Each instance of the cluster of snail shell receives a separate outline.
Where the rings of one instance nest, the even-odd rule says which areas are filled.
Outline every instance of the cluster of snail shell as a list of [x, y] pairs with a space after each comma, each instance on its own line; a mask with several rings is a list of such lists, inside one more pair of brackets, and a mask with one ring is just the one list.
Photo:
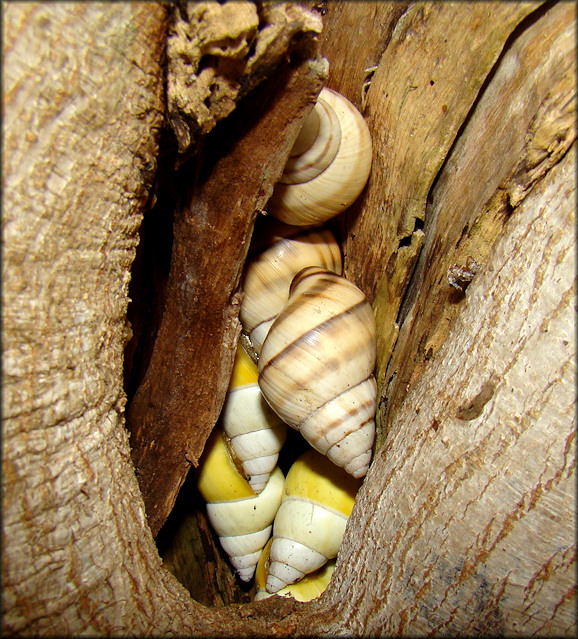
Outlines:
[[[197, 474], [198, 489], [207, 503], [208, 517], [241, 580], [248, 581], [256, 574], [257, 600], [276, 593], [306, 600], [319, 595], [327, 586], [357, 491], [370, 463], [375, 432], [376, 384], [373, 374], [376, 356], [376, 328], [372, 308], [361, 291], [344, 277], [341, 250], [331, 230], [319, 226], [351, 205], [365, 187], [371, 165], [371, 139], [363, 116], [342, 96], [324, 87], [296, 141], [283, 175], [267, 206], [267, 212], [278, 220], [271, 224], [264, 244], [247, 262], [243, 278], [244, 297], [240, 312], [244, 340], [238, 346], [232, 377], [219, 423], [206, 445]], [[287, 433], [287, 425], [299, 431], [311, 447], [292, 464], [285, 479], [277, 464]]]

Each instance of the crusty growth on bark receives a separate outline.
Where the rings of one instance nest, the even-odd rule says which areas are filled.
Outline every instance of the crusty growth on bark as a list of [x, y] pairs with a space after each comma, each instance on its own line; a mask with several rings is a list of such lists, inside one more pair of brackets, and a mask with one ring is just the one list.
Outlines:
[[276, 71], [296, 47], [303, 47], [304, 41], [321, 32], [322, 22], [317, 14], [292, 3], [265, 3], [257, 5], [252, 2], [190, 2], [180, 11], [173, 12], [167, 44], [168, 67], [167, 88], [167, 101], [168, 117], [177, 138], [180, 153], [185, 152], [200, 134], [208, 133], [217, 123], [231, 113], [239, 100]]

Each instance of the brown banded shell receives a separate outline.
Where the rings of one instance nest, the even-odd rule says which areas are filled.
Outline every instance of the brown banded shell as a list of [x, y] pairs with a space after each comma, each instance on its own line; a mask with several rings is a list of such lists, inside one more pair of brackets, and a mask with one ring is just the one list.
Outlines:
[[367, 182], [371, 166], [372, 146], [368, 127], [361, 113], [345, 97], [325, 87], [321, 92], [314, 108], [307, 119], [295, 143], [281, 179], [276, 185], [267, 207], [268, 212], [286, 223], [298, 226], [320, 224], [349, 207], [359, 195]]
[[300, 272], [292, 282], [289, 301], [273, 323], [262, 348], [259, 363], [259, 385], [266, 400], [284, 421], [299, 431], [312, 446], [355, 477], [363, 477], [368, 470], [375, 433], [376, 384], [373, 374], [376, 357], [376, 327], [372, 308], [361, 291], [346, 279], [319, 267], [309, 267]]
[[333, 234], [327, 229], [316, 228], [288, 237], [278, 237], [274, 243], [260, 252], [248, 263], [244, 273], [243, 288], [245, 294], [240, 311], [240, 316], [244, 333], [250, 336], [253, 348], [258, 355], [271, 324], [288, 301], [290, 284], [296, 274], [306, 266], [317, 265], [340, 274], [342, 270], [342, 261], [340, 248]]

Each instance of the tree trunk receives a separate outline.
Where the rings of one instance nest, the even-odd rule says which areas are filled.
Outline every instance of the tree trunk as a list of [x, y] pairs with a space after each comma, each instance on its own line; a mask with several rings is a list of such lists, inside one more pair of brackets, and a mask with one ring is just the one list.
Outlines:
[[[4, 123], [3, 558], [3, 631], [8, 634], [257, 635], [575, 634], [575, 433], [574, 428], [575, 186], [575, 10], [573, 4], [483, 3], [327, 3], [321, 51], [330, 61], [329, 83], [364, 108], [374, 138], [374, 163], [368, 188], [342, 221], [347, 272], [372, 298], [379, 326], [380, 446], [357, 499], [330, 586], [321, 598], [306, 604], [275, 597], [262, 602], [213, 608], [199, 604], [162, 564], [149, 527], [124, 425], [123, 349], [131, 334], [126, 323], [130, 269], [156, 167], [163, 114], [163, 53], [168, 18], [162, 4], [7, 4], [4, 8]], [[231, 297], [247, 250], [241, 246], [234, 255], [212, 256], [215, 269], [229, 273], [215, 299], [227, 289]], [[190, 383], [223, 389], [231, 365], [216, 360]], [[480, 265], [471, 282], [458, 279], [459, 291], [448, 284], [448, 269], [465, 265], [470, 256]], [[230, 320], [217, 339], [220, 350], [238, 334], [232, 307], [222, 311]], [[254, 215], [260, 183], [247, 190], [248, 215]], [[185, 116], [181, 143], [194, 128]], [[273, 107], [257, 117], [257, 127], [263, 126]], [[204, 424], [197, 436], [203, 442], [211, 426]], [[356, 38], [342, 38], [356, 24]], [[203, 299], [191, 310], [203, 314]]]

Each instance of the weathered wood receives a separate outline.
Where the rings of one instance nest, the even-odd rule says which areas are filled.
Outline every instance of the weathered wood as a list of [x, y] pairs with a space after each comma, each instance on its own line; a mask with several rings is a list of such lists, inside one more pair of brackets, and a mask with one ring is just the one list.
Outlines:
[[326, 4], [326, 14], [323, 20], [323, 30], [319, 38], [321, 54], [331, 61], [327, 86], [336, 90], [346, 97], [367, 117], [366, 98], [373, 76], [388, 45], [397, 22], [408, 6], [409, 2], [362, 2], [332, 1]]
[[[325, 604], [338, 607], [350, 633], [421, 636], [434, 633], [492, 636], [506, 634], [570, 636], [576, 632], [575, 587], [576, 550], [573, 505], [576, 497], [574, 412], [575, 408], [575, 258], [574, 235], [576, 197], [575, 172], [576, 147], [535, 186], [510, 219], [485, 266], [470, 285], [464, 306], [441, 349], [434, 355], [396, 413], [386, 444], [377, 456], [357, 499]], [[351, 574], [357, 575], [355, 594], [351, 588]]]
[[[159, 133], [163, 120], [162, 54], [165, 46], [166, 8], [163, 4], [11, 3], [3, 5], [3, 141], [4, 145], [2, 335], [2, 487], [3, 491], [2, 634], [116, 634], [119, 625], [133, 624], [144, 605], [131, 603], [130, 589], [147, 592], [147, 582], [137, 575], [161, 568], [146, 522], [130, 456], [123, 417], [125, 398], [122, 384], [123, 350], [128, 334], [126, 323], [130, 269], [138, 239], [137, 232], [156, 167]], [[123, 600], [125, 622], [110, 610]], [[136, 575], [131, 582], [126, 570]]]
[[179, 182], [186, 192], [175, 214], [171, 267], [168, 280], [164, 312], [147, 372], [127, 410], [127, 425], [131, 433], [132, 454], [153, 535], [157, 534], [170, 512], [191, 464], [196, 465], [222, 407], [232, 368], [240, 326], [238, 315], [240, 303], [239, 281], [256, 214], [263, 209], [282, 170], [301, 125], [323, 85], [326, 67], [319, 61], [306, 59], [297, 65], [288, 67], [253, 93], [238, 109], [230, 121], [206, 139], [200, 172], [186, 164], [180, 171]]
[[[401, 315], [402, 329], [384, 380], [391, 383], [383, 389], [383, 396], [391, 397], [382, 416], [383, 432], [428, 361], [439, 350], [463, 304], [464, 294], [452, 288], [447, 281], [447, 271], [453, 264], [464, 265], [471, 256], [483, 268], [494, 242], [534, 184], [566, 153], [576, 137], [575, 81], [576, 77], [575, 19], [576, 9], [574, 3], [560, 3], [540, 13], [542, 19], [531, 22], [506, 50], [497, 70], [477, 104], [436, 182], [426, 209], [426, 239]], [[385, 435], [382, 431], [379, 444]]]
[[[413, 243], [406, 248], [414, 253], [415, 233], [416, 219], [423, 219], [426, 198], [432, 183], [458, 131], [509, 35], [519, 22], [539, 4], [535, 3], [481, 3], [463, 5], [448, 3], [414, 3], [400, 18], [376, 70], [367, 95], [368, 119], [374, 146], [374, 164], [365, 194], [348, 213], [349, 233], [345, 243], [348, 277], [360, 285], [372, 302], [398, 283], [392, 282], [391, 271], [399, 270], [390, 260], [401, 259], [400, 242]], [[381, 312], [381, 301], [374, 306], [379, 317]], [[412, 261], [400, 270], [412, 270]]]
[[303, 49], [306, 42], [322, 30], [322, 21], [316, 13], [293, 3], [272, 3], [232, 2], [222, 4], [215, 2], [191, 2], [182, 4], [172, 12], [167, 44], [168, 69], [167, 74], [167, 115], [176, 135], [180, 154], [194, 148], [202, 134], [208, 133], [221, 120], [229, 115], [241, 99], [280, 68], [295, 49]]
[[[519, 22], [539, 4], [525, 3], [420, 3], [409, 6], [396, 23], [366, 95], [366, 115], [374, 146], [372, 170], [365, 190], [344, 216], [342, 233], [346, 276], [360, 286], [373, 304], [379, 328], [377, 376], [380, 396], [380, 418], [384, 410], [385, 372], [398, 335], [397, 316], [423, 242], [423, 222], [428, 192], [480, 89], [510, 34]], [[355, 77], [359, 77], [361, 62], [345, 48], [333, 47], [329, 65], [343, 70], [353, 68]], [[346, 72], [334, 71], [338, 77]]]

